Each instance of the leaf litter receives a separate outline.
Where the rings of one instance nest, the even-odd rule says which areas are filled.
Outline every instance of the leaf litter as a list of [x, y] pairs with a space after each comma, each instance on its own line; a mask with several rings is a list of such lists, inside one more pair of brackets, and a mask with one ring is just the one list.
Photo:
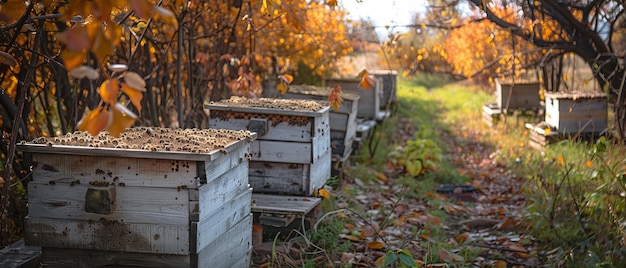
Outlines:
[[[334, 215], [347, 221], [338, 239], [351, 245], [346, 252], [326, 252], [321, 248], [311, 251], [311, 244], [289, 242], [287, 247], [280, 247], [282, 253], [274, 255], [273, 264], [277, 267], [302, 267], [304, 263], [313, 258], [321, 267], [367, 267], [393, 266], [391, 262], [413, 260], [412, 267], [541, 267], [543, 251], [530, 236], [524, 234], [519, 225], [526, 200], [522, 192], [524, 179], [513, 174], [505, 164], [496, 160], [497, 151], [479, 142], [479, 132], [465, 129], [463, 134], [441, 132], [442, 138], [451, 145], [446, 153], [451, 162], [457, 166], [459, 173], [469, 176], [476, 190], [474, 202], [462, 202], [447, 195], [429, 191], [422, 197], [408, 197], [407, 188], [393, 181], [393, 177], [371, 169], [374, 180], [365, 181], [347, 172], [342, 189], [333, 193], [335, 208], [343, 212]], [[406, 135], [405, 139], [410, 139], [411, 135]], [[265, 266], [269, 263], [265, 258]]]

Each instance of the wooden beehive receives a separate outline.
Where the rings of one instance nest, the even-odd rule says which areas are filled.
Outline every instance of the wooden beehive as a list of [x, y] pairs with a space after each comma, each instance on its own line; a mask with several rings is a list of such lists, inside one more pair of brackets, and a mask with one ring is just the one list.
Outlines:
[[256, 193], [298, 195], [310, 196], [317, 190], [323, 187], [330, 175], [331, 163], [331, 154], [329, 108], [326, 103], [312, 100], [274, 99], [263, 98], [257, 99], [248, 99], [236, 97], [230, 99], [214, 102], [204, 107], [210, 111], [209, 126], [213, 128], [220, 128], [237, 130], [246, 129], [257, 133], [257, 138], [251, 145], [251, 155], [249, 175], [250, 183]]
[[396, 99], [397, 85], [397, 71], [393, 70], [387, 70], [382, 69], [378, 70], [369, 70], [368, 73], [376, 77], [382, 77], [382, 91], [383, 91], [380, 102], [380, 106], [382, 110], [386, 110], [388, 105], [395, 103]]
[[489, 127], [493, 126], [498, 122], [500, 121], [500, 116], [501, 118], [502, 113], [501, 109], [498, 107], [496, 103], [491, 102], [486, 104], [482, 107], [483, 110], [482, 114], [483, 120]]
[[360, 95], [358, 107], [357, 117], [372, 120], [381, 120], [387, 116], [384, 110], [381, 110], [381, 101], [383, 93], [382, 88], [383, 85], [381, 77], [375, 77], [376, 84], [374, 87], [367, 89], [361, 88], [358, 86], [361, 80], [360, 79], [344, 78], [329, 78], [325, 80], [326, 87], [333, 87], [338, 84], [345, 92], [352, 92]]
[[[360, 95], [348, 92], [344, 92], [341, 96], [343, 102], [338, 110], [332, 109], [329, 110], [331, 141], [333, 158], [343, 159], [351, 154], [352, 146], [356, 133], [356, 119], [358, 108], [358, 103]], [[303, 99], [326, 100], [332, 89], [307, 85], [290, 85], [287, 93], [283, 95], [284, 98], [293, 99]]]
[[[49, 140], [39, 139], [31, 143], [18, 145], [18, 149], [31, 156], [34, 163], [32, 181], [28, 184], [29, 206], [25, 239], [28, 244], [43, 247], [43, 267], [84, 267], [107, 266], [160, 267], [229, 267], [241, 261], [249, 263], [251, 251], [251, 191], [247, 178], [249, 147], [255, 134], [222, 130], [172, 130], [156, 128], [139, 128], [127, 131], [120, 139], [108, 138], [102, 134], [94, 138], [83, 132]], [[142, 144], [125, 141], [131, 135], [142, 137]], [[214, 136], [203, 140], [203, 135]], [[73, 146], [71, 141], [82, 144]]]
[[595, 92], [579, 92], [577, 93], [545, 93], [546, 107], [545, 116], [545, 120], [549, 125], [557, 130], [561, 134], [592, 133], [599, 134], [605, 131], [608, 126], [607, 118], [608, 110], [607, 97], [605, 93]]
[[540, 86], [539, 82], [532, 82], [522, 81], [513, 83], [509, 82], [503, 82], [498, 79], [495, 80], [496, 86], [496, 100], [499, 108], [507, 111], [516, 110], [533, 110], [541, 108], [539, 92]]

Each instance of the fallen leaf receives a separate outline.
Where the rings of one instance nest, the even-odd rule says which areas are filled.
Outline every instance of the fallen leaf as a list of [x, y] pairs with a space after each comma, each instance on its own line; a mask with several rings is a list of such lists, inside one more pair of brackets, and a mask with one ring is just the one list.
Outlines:
[[507, 262], [503, 260], [498, 260], [494, 262], [494, 267], [497, 268], [506, 268], [507, 266]]
[[454, 236], [454, 239], [460, 244], [462, 244], [469, 239], [469, 234], [468, 232], [464, 232], [464, 233]]
[[380, 249], [384, 248], [385, 245], [384, 242], [378, 241], [370, 241], [367, 243], [367, 247], [371, 249]]

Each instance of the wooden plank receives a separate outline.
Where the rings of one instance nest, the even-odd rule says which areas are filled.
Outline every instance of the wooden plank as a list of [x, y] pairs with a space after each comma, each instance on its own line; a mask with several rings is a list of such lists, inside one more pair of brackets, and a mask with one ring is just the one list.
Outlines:
[[184, 255], [189, 254], [189, 225], [142, 224], [136, 223], [124, 223], [120, 220], [115, 221], [97, 220], [81, 221], [75, 220], [40, 218], [34, 218], [29, 216], [26, 220], [26, 233], [25, 237], [27, 244], [55, 248], [83, 249], [117, 251], [152, 253]]
[[[33, 169], [33, 182], [49, 183], [54, 180], [54, 183], [73, 183], [88, 184], [95, 181], [105, 181], [111, 184], [130, 186], [163, 187], [174, 188], [181, 186], [188, 188], [197, 188], [197, 170], [195, 161], [133, 158], [110, 157], [104, 156], [86, 156], [46, 153], [38, 153], [33, 155], [33, 161], [37, 164]], [[215, 159], [216, 163], [223, 163], [225, 156]], [[234, 151], [236, 152], [244, 150], [247, 146], [243, 146]]]
[[310, 182], [310, 164], [279, 163], [252, 161], [249, 168], [249, 181], [255, 193], [266, 193], [304, 195], [305, 193], [305, 188]]
[[[237, 150], [234, 150], [223, 157], [209, 162], [204, 162], [204, 169], [198, 172], [200, 177], [206, 178], [206, 182], [210, 182], [211, 180], [215, 179], [244, 162], [248, 161], [249, 157], [250, 157], [249, 152], [251, 144], [246, 146], [238, 148]], [[200, 184], [205, 183], [201, 178]], [[199, 166], [203, 165], [201, 163]]]
[[[212, 161], [219, 157], [223, 156], [223, 153], [218, 150], [213, 151], [209, 153], [197, 153], [174, 151], [151, 151], [135, 149], [126, 149], [95, 147], [75, 146], [57, 145], [33, 144], [17, 144], [17, 150], [32, 153], [47, 153], [92, 156], [101, 157], [141, 158], [155, 159], [176, 160], [199, 161]], [[239, 140], [231, 143], [225, 146], [224, 151], [229, 152], [240, 146], [244, 146], [249, 142], [246, 140]], [[257, 137], [254, 134], [253, 138]]]
[[43, 260], [40, 267], [53, 268], [65, 268], [69, 267], [76, 268], [107, 267], [123, 267], [146, 268], [162, 267], [165, 268], [181, 268], [196, 267], [190, 262], [191, 256], [185, 255], [155, 254], [127, 252], [106, 251], [92, 250], [66, 249], [47, 248], [43, 248]]
[[333, 130], [342, 131], [346, 131], [348, 127], [349, 121], [348, 122], [349, 114], [330, 113], [329, 118], [330, 116], [330, 127], [331, 131]]
[[311, 165], [311, 169], [310, 182], [307, 189], [305, 194], [309, 196], [319, 189], [323, 187], [330, 176], [331, 172], [332, 153], [329, 150], [326, 154], [321, 157], [319, 161]]
[[224, 204], [235, 198], [243, 191], [249, 188], [248, 179], [248, 162], [246, 161], [218, 178], [204, 185], [199, 188], [199, 206], [198, 211], [199, 215], [199, 219], [205, 218], [212, 214]]
[[40, 267], [40, 263], [42, 258], [41, 253], [41, 247], [31, 246], [26, 245], [23, 239], [22, 239], [0, 250], [0, 267], [7, 268], [35, 268]]
[[313, 162], [313, 150], [311, 142], [306, 143], [296, 142], [278, 141], [258, 140], [251, 144], [250, 151], [252, 157], [251, 161], [261, 161], [285, 163], [298, 163], [305, 164]]
[[250, 267], [251, 263], [252, 233], [252, 217], [249, 213], [248, 215], [214, 240], [201, 251], [198, 254], [198, 267], [232, 267], [239, 268]]
[[321, 202], [320, 198], [311, 197], [293, 196], [258, 194], [252, 194], [252, 205], [251, 210], [255, 213], [264, 213], [298, 215], [303, 216], [311, 211]]
[[[259, 136], [257, 140], [275, 140], [288, 141], [305, 142], [310, 141], [311, 137], [316, 135], [313, 131], [313, 121], [301, 126], [297, 125], [292, 125], [287, 122], [282, 122], [275, 124], [270, 118], [268, 121], [269, 128], [267, 133], [263, 136]], [[244, 130], [248, 128], [249, 120], [245, 119], [232, 119], [224, 120], [214, 117], [209, 117], [209, 127], [219, 129]], [[259, 118], [263, 118], [263, 116], [259, 114]], [[312, 121], [312, 117], [308, 119]]]
[[203, 218], [201, 218], [199, 222], [191, 222], [191, 228], [192, 238], [191, 245], [194, 247], [190, 250], [193, 252], [200, 252], [218, 238], [222, 234], [246, 217], [251, 213], [250, 209], [252, 189], [248, 188], [234, 198], [223, 204], [219, 209]]
[[329, 152], [331, 151], [331, 146], [330, 131], [329, 131], [324, 135], [315, 137], [312, 142], [313, 146], [313, 150], [312, 154], [313, 160], [309, 163], [315, 163], [319, 161], [324, 161], [324, 160], [323, 156]]
[[28, 186], [29, 196], [29, 216], [33, 218], [64, 219], [78, 221], [97, 221], [101, 220], [112, 221], [119, 221], [125, 224], [132, 223], [157, 223], [167, 225], [187, 225], [189, 218], [188, 193], [186, 189], [142, 187], [114, 187], [115, 195], [111, 201], [112, 212], [108, 215], [85, 212], [86, 196], [88, 188], [98, 188], [87, 184], [79, 184], [73, 185], [65, 183], [60, 183], [52, 185], [38, 182], [30, 182]]

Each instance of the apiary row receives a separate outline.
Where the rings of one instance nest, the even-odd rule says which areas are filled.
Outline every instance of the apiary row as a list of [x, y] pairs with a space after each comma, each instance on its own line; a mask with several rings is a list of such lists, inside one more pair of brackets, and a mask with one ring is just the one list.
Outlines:
[[542, 92], [539, 82], [505, 83], [496, 80], [496, 102], [486, 104], [483, 108], [483, 118], [486, 123], [491, 126], [498, 122], [503, 117], [509, 115], [513, 111], [535, 111], [540, 117], [536, 121], [525, 125], [530, 131], [529, 142], [532, 147], [541, 148], [556, 141], [572, 137], [593, 139], [606, 134], [608, 126], [608, 105], [606, 93], [597, 92]]
[[[311, 196], [324, 185], [331, 175], [332, 161], [344, 161], [352, 153], [353, 143], [359, 138], [360, 120], [375, 123], [376, 117], [358, 117], [361, 94], [345, 92], [344, 103], [339, 110], [332, 110], [321, 100], [326, 97], [323, 88], [293, 86], [283, 99], [244, 99], [236, 97], [207, 105], [210, 128], [205, 130], [177, 130], [143, 127], [129, 129], [118, 139], [102, 133], [95, 137], [79, 132], [56, 138], [43, 138], [19, 145], [18, 149], [33, 162], [32, 181], [28, 184], [29, 210], [26, 222], [26, 244], [42, 247], [41, 265], [45, 267], [95, 267], [99, 266], [168, 267], [249, 267], [251, 257], [253, 221], [277, 227], [286, 227], [297, 217], [314, 218], [320, 200]], [[379, 96], [378, 87], [370, 90]], [[366, 126], [373, 130], [373, 123]]]

